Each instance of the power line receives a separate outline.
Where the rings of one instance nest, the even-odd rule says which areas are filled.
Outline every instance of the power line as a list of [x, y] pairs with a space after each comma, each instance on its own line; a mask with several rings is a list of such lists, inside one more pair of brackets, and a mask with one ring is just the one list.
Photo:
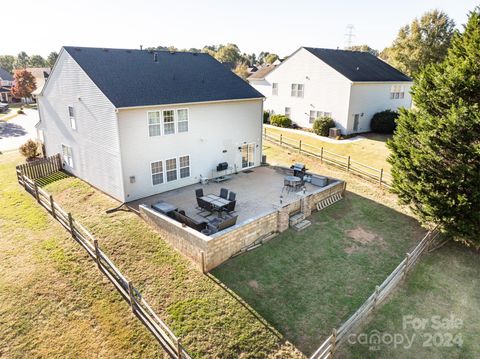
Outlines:
[[354, 32], [354, 25], [352, 24], [348, 24], [346, 27], [347, 33], [345, 34], [346, 38], [346, 48], [350, 48], [352, 45], [352, 41], [355, 36], [353, 32]]

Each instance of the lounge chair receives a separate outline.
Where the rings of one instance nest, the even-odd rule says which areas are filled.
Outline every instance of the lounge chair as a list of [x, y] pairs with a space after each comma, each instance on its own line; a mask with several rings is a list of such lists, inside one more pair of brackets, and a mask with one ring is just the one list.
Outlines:
[[220, 197], [226, 199], [227, 199], [228, 193], [228, 189], [222, 188], [220, 190]]

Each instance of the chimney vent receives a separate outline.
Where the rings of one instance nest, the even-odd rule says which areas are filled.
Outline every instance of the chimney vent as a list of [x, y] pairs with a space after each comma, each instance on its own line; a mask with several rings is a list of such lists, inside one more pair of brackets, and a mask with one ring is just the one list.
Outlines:
[[153, 55], [154, 57], [154, 62], [158, 62], [158, 53], [156, 52], [155, 51]]

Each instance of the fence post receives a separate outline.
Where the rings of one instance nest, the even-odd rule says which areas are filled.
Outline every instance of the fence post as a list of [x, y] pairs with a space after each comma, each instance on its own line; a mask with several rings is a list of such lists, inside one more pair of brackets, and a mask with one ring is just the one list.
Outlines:
[[131, 307], [132, 312], [135, 313], [135, 301], [133, 293], [133, 287], [132, 282], [129, 281], [128, 284], [128, 290], [129, 296]]
[[406, 260], [404, 268], [403, 277], [404, 278], [405, 278], [408, 270], [408, 266], [410, 261], [410, 257], [411, 257], [410, 253], [406, 253]]
[[378, 298], [379, 294], [379, 286], [377, 285], [375, 289], [375, 293], [373, 306], [373, 310], [377, 309], [376, 308]]
[[321, 164], [323, 161], [323, 149], [324, 151], [323, 147], [321, 147], [321, 151], [320, 156]]
[[183, 355], [182, 354], [182, 348], [180, 340], [180, 338], [177, 338], [177, 357], [178, 359], [182, 359]]
[[50, 200], [51, 212], [52, 216], [56, 219], [55, 209], [54, 204], [53, 196], [51, 195], [49, 196]]
[[337, 332], [335, 328], [332, 331], [331, 345], [330, 353], [333, 355], [336, 349], [336, 344]]
[[267, 129], [265, 126], [264, 131], [264, 137], [266, 140], [267, 134]]
[[282, 139], [283, 135], [281, 133], [280, 135], [280, 145], [282, 145]]
[[27, 189], [27, 185], [24, 174], [23, 169], [19, 170], [21, 171], [21, 177], [23, 182], [24, 188], [26, 191]]
[[102, 268], [101, 266], [100, 253], [98, 244], [98, 240], [96, 239], [94, 239], [94, 244], [96, 259], [97, 265], [101, 271]]
[[301, 155], [302, 147], [302, 140], [299, 140], [299, 152]]
[[347, 172], [351, 171], [350, 170], [351, 159], [349, 155], [348, 157], [347, 166]]
[[381, 168], [380, 173], [379, 182], [380, 186], [382, 185], [383, 175], [383, 168]]
[[68, 217], [69, 227], [72, 237], [75, 238], [74, 232], [73, 219], [71, 213], [68, 213]]
[[36, 182], [34, 180], [34, 187], [35, 197], [38, 203], [40, 203], [40, 199], [39, 195], [38, 186]]

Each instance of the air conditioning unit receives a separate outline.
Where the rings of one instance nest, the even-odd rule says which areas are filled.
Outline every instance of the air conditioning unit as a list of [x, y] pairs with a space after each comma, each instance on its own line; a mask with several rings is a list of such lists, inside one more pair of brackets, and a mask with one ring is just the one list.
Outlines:
[[329, 131], [329, 137], [332, 138], [336, 138], [340, 136], [341, 136], [341, 130], [339, 128], [333, 127], [335, 128], [330, 128]]

